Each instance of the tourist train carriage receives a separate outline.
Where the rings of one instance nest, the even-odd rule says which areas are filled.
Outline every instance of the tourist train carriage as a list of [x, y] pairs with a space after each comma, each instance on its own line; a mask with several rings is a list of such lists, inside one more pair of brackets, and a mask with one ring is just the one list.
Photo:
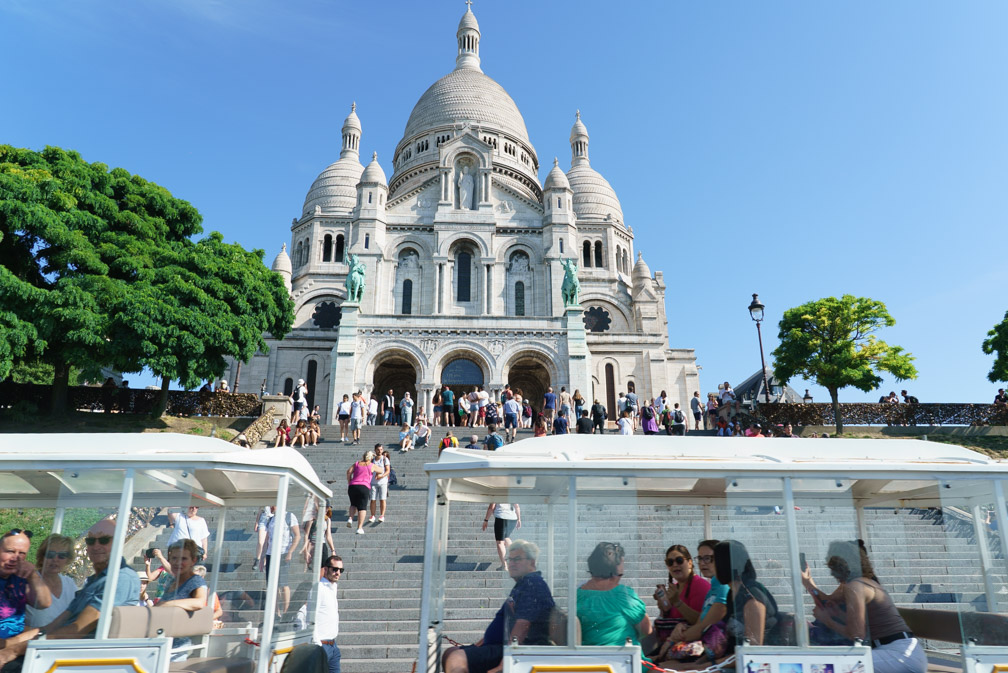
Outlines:
[[[666, 546], [679, 542], [694, 551], [700, 539], [735, 539], [747, 546], [760, 580], [776, 598], [780, 610], [794, 615], [796, 626], [812, 621], [813, 603], [800, 582], [800, 553], [806, 556], [816, 583], [828, 592], [836, 586], [825, 565], [827, 545], [834, 540], [864, 539], [880, 580], [917, 636], [925, 639], [931, 668], [986, 673], [1008, 670], [1008, 587], [1003, 530], [995, 521], [1006, 521], [1005, 486], [1008, 465], [963, 448], [928, 441], [782, 438], [753, 440], [699, 437], [565, 435], [520, 442], [494, 452], [450, 448], [424, 467], [430, 476], [419, 650], [420, 669], [435, 672], [450, 641], [474, 642], [514, 583], [505, 575], [498, 579], [484, 561], [492, 552], [493, 536], [478, 532], [489, 502], [520, 503], [523, 527], [511, 536], [535, 542], [541, 549], [538, 564], [560, 610], [574, 617], [576, 588], [588, 578], [586, 557], [599, 541], [619, 542], [626, 548], [624, 583], [629, 583], [645, 601], [652, 618], [657, 610], [651, 592], [667, 577], [663, 563]], [[824, 647], [811, 644], [809, 629], [795, 628], [792, 646], [739, 644], [733, 665], [742, 673], [873, 673], [871, 650], [866, 644]], [[551, 631], [552, 647], [505, 646], [503, 672], [558, 671], [640, 671], [640, 647], [581, 647], [577, 619], [554, 619], [566, 632]], [[478, 612], [470, 599], [472, 569], [483, 571], [497, 597]]]
[[[52, 517], [52, 530], [35, 530], [36, 536], [62, 531], [76, 539], [98, 520], [113, 515], [117, 521], [110, 558], [124, 557], [131, 567], [143, 571], [144, 550], [162, 541], [166, 533], [164, 507], [178, 512], [197, 504], [212, 533], [206, 561], [208, 593], [217, 592], [222, 573], [244, 577], [242, 592], [221, 592], [225, 618], [222, 628], [213, 628], [212, 607], [189, 614], [178, 608], [110, 607], [121, 572], [115, 563], [109, 563], [105, 596], [94, 639], [79, 640], [33, 639], [25, 658], [23, 673], [54, 673], [60, 670], [99, 670], [105, 673], [162, 673], [177, 671], [244, 673], [278, 671], [286, 655], [297, 643], [309, 642], [314, 624], [314, 594], [306, 589], [319, 574], [321, 554], [315, 554], [313, 569], [306, 571], [293, 561], [289, 581], [293, 591], [290, 615], [303, 605], [300, 621], [276, 620], [280, 564], [273, 564], [269, 576], [253, 571], [253, 552], [239, 558], [227, 543], [237, 530], [250, 531], [261, 506], [274, 504], [281, 521], [289, 510], [299, 519], [307, 496], [324, 500], [332, 495], [302, 455], [290, 448], [251, 450], [216, 439], [153, 433], [149, 434], [41, 434], [0, 436], [0, 508], [15, 508], [24, 516]], [[169, 663], [171, 636], [192, 637], [189, 661]], [[76, 565], [66, 571], [80, 581], [91, 572], [82, 543], [78, 548]], [[279, 557], [281, 537], [274, 535], [273, 555]], [[317, 549], [321, 549], [322, 526], [317, 526]], [[131, 512], [130, 517], [118, 517], [119, 512]]]

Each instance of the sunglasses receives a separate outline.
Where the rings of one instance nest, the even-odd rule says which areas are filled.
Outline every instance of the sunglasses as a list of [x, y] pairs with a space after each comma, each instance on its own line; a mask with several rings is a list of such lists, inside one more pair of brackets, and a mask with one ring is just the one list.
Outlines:
[[530, 558], [526, 556], [522, 556], [512, 557], [510, 556], [506, 558], [508, 562], [515, 562], [520, 561], [527, 560]]
[[687, 560], [685, 557], [680, 556], [676, 557], [672, 557], [671, 559], [666, 559], [665, 562], [667, 566], [671, 567], [674, 565], [680, 565], [684, 564]]
[[332, 566], [326, 566], [326, 570], [331, 571], [344, 573], [346, 572], [345, 568], [341, 566], [340, 567]]
[[714, 557], [711, 553], [710, 555], [699, 555], [695, 558], [700, 562], [709, 563], [714, 561]]
[[65, 560], [70, 557], [70, 551], [47, 551], [45, 555], [46, 559], [58, 559]]
[[99, 537], [85, 537], [85, 542], [87, 546], [92, 546], [97, 543], [101, 545], [107, 545], [114, 539], [110, 536], [101, 536]]
[[26, 529], [21, 529], [15, 528], [7, 532], [4, 537], [22, 534], [26, 537], [30, 539], [33, 537], [33, 532]]

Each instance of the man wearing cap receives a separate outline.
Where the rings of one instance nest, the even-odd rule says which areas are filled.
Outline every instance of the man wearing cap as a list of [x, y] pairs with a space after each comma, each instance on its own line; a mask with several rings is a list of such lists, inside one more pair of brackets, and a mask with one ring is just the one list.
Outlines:
[[30, 546], [30, 532], [17, 529], [13, 529], [0, 537], [0, 667], [24, 652], [17, 650], [16, 643], [12, 643], [12, 647], [7, 647], [8, 640], [24, 632], [26, 607], [30, 605], [40, 609], [46, 609], [51, 603], [51, 593], [33, 564], [26, 559]]

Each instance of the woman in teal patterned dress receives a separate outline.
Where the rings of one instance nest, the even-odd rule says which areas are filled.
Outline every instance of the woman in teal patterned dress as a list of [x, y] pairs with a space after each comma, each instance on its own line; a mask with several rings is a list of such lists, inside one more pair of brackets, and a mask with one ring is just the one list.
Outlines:
[[619, 543], [602, 542], [598, 544], [587, 560], [591, 578], [577, 590], [577, 615], [581, 623], [583, 645], [624, 645], [628, 638], [635, 644], [639, 644], [639, 638], [652, 633], [652, 625], [646, 613], [645, 604], [631, 587], [619, 584], [624, 572], [624, 550]]

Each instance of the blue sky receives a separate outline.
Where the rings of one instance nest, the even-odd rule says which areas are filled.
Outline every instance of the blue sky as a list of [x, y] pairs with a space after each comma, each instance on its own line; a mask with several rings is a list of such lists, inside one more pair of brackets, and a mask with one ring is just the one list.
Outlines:
[[[476, 0], [483, 71], [503, 85], [522, 111], [545, 178], [555, 155], [569, 168], [569, 132], [577, 108], [589, 130], [591, 163], [615, 188], [644, 260], [665, 274], [671, 345], [695, 348], [704, 392], [724, 380], [739, 381], [759, 369], [759, 351], [747, 307], [754, 291], [768, 307], [763, 339], [768, 353], [776, 344], [776, 323], [785, 309], [820, 297], [849, 293], [884, 300], [898, 323], [880, 336], [915, 354], [919, 380], [883, 383], [884, 392], [906, 386], [923, 401], [991, 401], [996, 387], [986, 380], [992, 359], [979, 350], [985, 334], [1008, 310], [1005, 219], [1008, 207], [1008, 3], [980, 0], [964, 3], [912, 0], [821, 2], [549, 2]], [[0, 142], [34, 148], [50, 144], [78, 150], [86, 159], [124, 167], [164, 186], [202, 211], [205, 229], [265, 253], [267, 264], [290, 237], [289, 229], [315, 176], [339, 155], [341, 124], [354, 100], [362, 123], [361, 157], [376, 151], [387, 175], [392, 175], [391, 156], [414, 104], [428, 86], [454, 67], [456, 25], [466, 6], [461, 2], [267, 2], [259, 0], [87, 1], [3, 0], [0, 17], [7, 57], [0, 61]], [[879, 396], [847, 389], [841, 401], [874, 400]], [[810, 386], [818, 402], [827, 400], [826, 391]]]

